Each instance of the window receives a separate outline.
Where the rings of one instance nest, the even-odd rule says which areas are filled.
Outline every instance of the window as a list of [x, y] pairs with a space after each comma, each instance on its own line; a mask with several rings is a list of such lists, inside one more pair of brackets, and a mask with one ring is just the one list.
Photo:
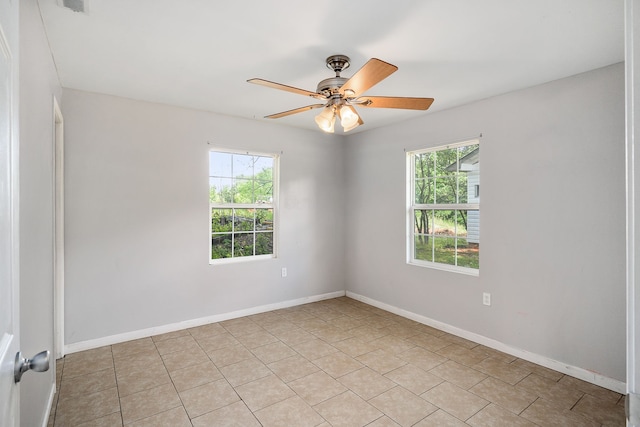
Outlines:
[[408, 245], [408, 263], [477, 275], [479, 271], [480, 223], [479, 207], [480, 189], [480, 163], [479, 158], [480, 148], [478, 139], [440, 147], [432, 148], [408, 153], [408, 222], [409, 238]]
[[210, 263], [239, 259], [274, 258], [276, 254], [274, 240], [277, 200], [277, 175], [278, 157], [273, 155], [219, 151], [209, 151], [209, 174], [211, 229], [211, 246]]

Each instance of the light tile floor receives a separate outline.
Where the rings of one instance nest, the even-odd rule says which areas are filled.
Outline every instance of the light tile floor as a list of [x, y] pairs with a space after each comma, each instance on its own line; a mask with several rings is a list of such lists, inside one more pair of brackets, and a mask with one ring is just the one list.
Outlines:
[[198, 327], [68, 355], [57, 362], [57, 393], [48, 426], [123, 426], [140, 427], [273, 426], [294, 427], [317, 426], [419, 426], [625, 426], [623, 397], [619, 394], [350, 299], [343, 297]]

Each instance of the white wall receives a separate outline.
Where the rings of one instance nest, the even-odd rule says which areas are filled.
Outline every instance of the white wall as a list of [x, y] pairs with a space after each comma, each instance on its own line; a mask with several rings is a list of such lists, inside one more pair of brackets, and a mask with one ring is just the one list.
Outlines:
[[[333, 139], [323, 134], [197, 111], [65, 89], [63, 97], [63, 111], [65, 119], [65, 206], [66, 238], [65, 345], [291, 300], [344, 290], [344, 169], [342, 138]], [[214, 146], [281, 154], [279, 255], [278, 259], [209, 266], [208, 150]], [[288, 277], [281, 278], [281, 267], [288, 268]]]
[[[349, 203], [347, 222], [347, 285], [351, 292], [496, 340], [507, 345], [620, 380], [625, 381], [625, 214], [624, 143], [624, 67], [618, 64], [606, 68], [434, 114], [393, 126], [353, 135], [347, 142], [347, 199]], [[480, 276], [474, 277], [405, 264], [405, 149], [419, 149], [475, 137], [481, 134], [482, 179]], [[482, 292], [492, 293], [492, 306], [482, 306]]]
[[[21, 350], [25, 357], [30, 357], [43, 350], [53, 350], [53, 189], [52, 185], [53, 167], [53, 98], [55, 94], [60, 100], [61, 90], [44, 31], [36, 0], [20, 1], [20, 154], [20, 278]], [[27, 426], [40, 426], [44, 422], [55, 378], [53, 363], [51, 369], [44, 373], [28, 373], [24, 375], [20, 384], [21, 396], [21, 424]]]

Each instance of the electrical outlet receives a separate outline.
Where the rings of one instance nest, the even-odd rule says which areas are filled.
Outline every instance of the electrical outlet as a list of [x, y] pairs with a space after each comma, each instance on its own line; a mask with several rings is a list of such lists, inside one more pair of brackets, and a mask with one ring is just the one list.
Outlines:
[[483, 293], [483, 304], [487, 306], [490, 306], [491, 304], [491, 295], [492, 294], [484, 292], [486, 293]]
[[287, 268], [283, 267], [281, 271], [281, 274], [283, 278], [286, 277], [287, 277]]

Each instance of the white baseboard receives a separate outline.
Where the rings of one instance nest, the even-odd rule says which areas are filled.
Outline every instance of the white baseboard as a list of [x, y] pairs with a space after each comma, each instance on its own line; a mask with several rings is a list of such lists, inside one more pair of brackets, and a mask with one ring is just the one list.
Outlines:
[[261, 313], [320, 301], [345, 296], [345, 291], [338, 291], [329, 293], [307, 297], [271, 304], [204, 317], [161, 326], [128, 332], [70, 344], [64, 346], [64, 353], [69, 354], [105, 346], [175, 331], [204, 325]]
[[[626, 383], [593, 372], [533, 353], [513, 347], [495, 340], [388, 304], [348, 291], [338, 291], [329, 293], [250, 308], [186, 321], [89, 340], [65, 345], [65, 354], [72, 353], [175, 331], [261, 313], [339, 297], [346, 296], [365, 303], [457, 336], [470, 340], [494, 349], [565, 374], [622, 394], [626, 394]], [[55, 384], [50, 398], [52, 402], [55, 391]]]
[[528, 361], [562, 373], [622, 394], [626, 394], [626, 383], [621, 381], [606, 377], [600, 374], [578, 367], [569, 365], [565, 363], [543, 356], [510, 346], [490, 338], [458, 328], [454, 326], [393, 306], [378, 301], [349, 291], [347, 291], [346, 296], [381, 309], [452, 334]]

